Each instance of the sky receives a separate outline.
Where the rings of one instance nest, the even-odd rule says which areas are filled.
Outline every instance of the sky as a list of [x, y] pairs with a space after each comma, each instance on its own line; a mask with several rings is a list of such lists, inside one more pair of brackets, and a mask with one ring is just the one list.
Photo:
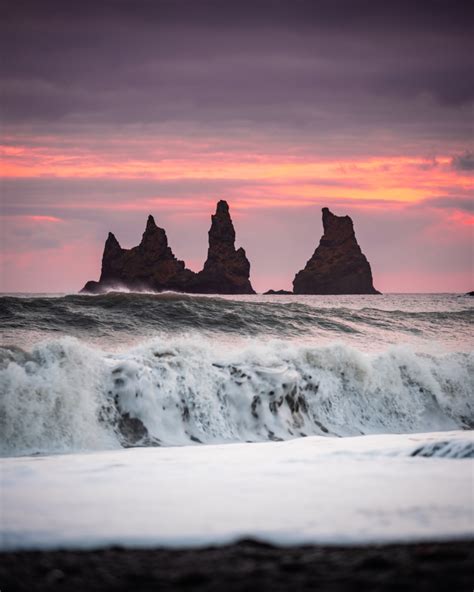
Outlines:
[[384, 292], [462, 292], [473, 290], [474, 58], [474, 4], [449, 0], [380, 2], [295, 0], [238, 2], [177, 0], [8, 1], [3, 5], [0, 32], [1, 143], [0, 292], [75, 292], [89, 279], [99, 279], [103, 245], [110, 230], [126, 248], [139, 244], [149, 213], [166, 232], [174, 254], [197, 272], [206, 258], [209, 221], [219, 198], [229, 202], [239, 245], [244, 247], [251, 264], [251, 280], [256, 290], [290, 288], [294, 277], [314, 252], [322, 234], [321, 207], [353, 218], [358, 242], [371, 264], [375, 287]]

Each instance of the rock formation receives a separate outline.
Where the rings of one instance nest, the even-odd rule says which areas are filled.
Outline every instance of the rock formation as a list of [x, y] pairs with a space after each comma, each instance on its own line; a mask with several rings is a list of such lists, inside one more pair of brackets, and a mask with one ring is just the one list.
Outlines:
[[278, 290], [276, 290], [271, 289], [263, 293], [263, 295], [291, 295], [294, 293], [293, 292], [282, 289]]
[[216, 214], [212, 216], [212, 224], [209, 234], [209, 247], [207, 260], [202, 271], [197, 274], [186, 268], [184, 262], [177, 259], [168, 245], [166, 231], [156, 225], [153, 216], [149, 216], [144, 234], [139, 245], [130, 249], [123, 249], [113, 234], [109, 233], [104, 248], [100, 281], [88, 281], [81, 292], [100, 293], [122, 286], [134, 290], [173, 291], [194, 293], [249, 294], [254, 293], [249, 280], [250, 265], [242, 248], [235, 250], [235, 232], [229, 212], [228, 204], [224, 201], [220, 201], [217, 206]]
[[177, 259], [168, 245], [166, 231], [156, 225], [153, 216], [148, 217], [146, 228], [139, 245], [130, 249], [123, 249], [113, 234], [109, 233], [104, 249], [102, 261], [102, 269], [99, 282], [88, 282], [81, 291], [86, 292], [98, 293], [122, 286], [132, 289], [141, 290], [148, 289], [156, 291], [168, 290], [185, 291], [194, 279], [194, 273], [186, 268], [184, 262]]
[[372, 275], [370, 265], [360, 248], [355, 237], [352, 219], [348, 216], [336, 216], [327, 208], [323, 208], [322, 214], [324, 233], [317, 248], [303, 270], [299, 271], [293, 280], [294, 294], [378, 294], [373, 285]]
[[216, 212], [212, 217], [211, 227], [209, 231], [209, 242], [208, 255], [202, 271], [198, 273], [193, 288], [194, 293], [244, 294], [255, 294], [249, 279], [250, 271], [250, 265], [243, 248], [235, 249], [235, 232], [226, 201], [220, 200], [217, 205]]

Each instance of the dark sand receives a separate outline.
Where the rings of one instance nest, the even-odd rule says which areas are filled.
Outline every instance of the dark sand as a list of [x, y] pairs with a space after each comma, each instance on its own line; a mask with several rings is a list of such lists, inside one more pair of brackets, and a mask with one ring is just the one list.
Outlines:
[[115, 548], [92, 551], [16, 552], [0, 554], [0, 592], [57, 590], [89, 592], [101, 590], [118, 590], [122, 591], [145, 590], [247, 591], [252, 590], [264, 591], [337, 590], [345, 591], [398, 590], [471, 592], [474, 588], [474, 542], [463, 542], [359, 547], [337, 547], [309, 546], [282, 548], [251, 541], [243, 541], [232, 545], [199, 549], [168, 550], [164, 549], [134, 550]]

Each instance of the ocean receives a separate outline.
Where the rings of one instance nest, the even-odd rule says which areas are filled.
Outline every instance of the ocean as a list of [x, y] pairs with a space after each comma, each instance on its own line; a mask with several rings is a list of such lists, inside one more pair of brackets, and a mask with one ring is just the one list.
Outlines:
[[112, 544], [181, 546], [220, 543], [250, 536], [282, 544], [313, 543], [342, 544], [473, 537], [474, 373], [473, 298], [451, 294], [397, 294], [362, 296], [209, 296], [116, 292], [103, 295], [4, 295], [0, 297], [0, 441], [3, 512], [0, 546], [1, 550], [47, 548], [95, 548]]

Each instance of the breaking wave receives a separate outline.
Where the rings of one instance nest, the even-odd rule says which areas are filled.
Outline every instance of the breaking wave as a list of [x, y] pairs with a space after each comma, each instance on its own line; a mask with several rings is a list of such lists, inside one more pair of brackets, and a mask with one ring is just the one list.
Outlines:
[[247, 441], [282, 440], [311, 435], [348, 435], [432, 431], [472, 427], [474, 423], [474, 354], [450, 353], [438, 356], [418, 353], [398, 345], [378, 354], [364, 353], [343, 344], [320, 347], [259, 338], [239, 345], [222, 347], [217, 338], [169, 336], [146, 342], [123, 353], [106, 353], [75, 338], [63, 338], [39, 344], [29, 352], [13, 347], [0, 348], [0, 452], [5, 455], [91, 450], [141, 445], [174, 445]]
[[474, 458], [474, 441], [470, 440], [464, 440], [455, 439], [451, 440], [445, 440], [427, 443], [415, 449], [411, 454], [411, 456], [423, 457], [430, 458], [434, 457], [439, 458], [453, 458], [457, 459]]

